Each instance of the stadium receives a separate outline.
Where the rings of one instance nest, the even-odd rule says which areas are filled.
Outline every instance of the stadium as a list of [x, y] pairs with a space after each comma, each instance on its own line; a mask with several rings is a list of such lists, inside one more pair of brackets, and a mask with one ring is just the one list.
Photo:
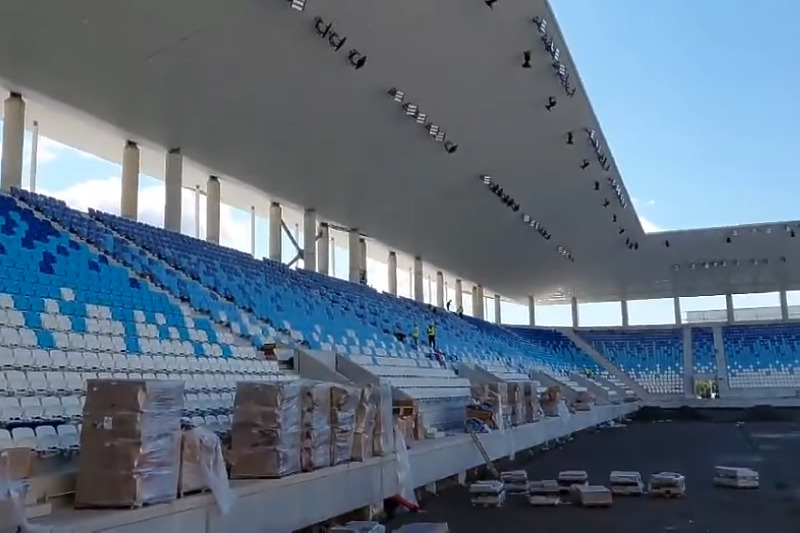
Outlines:
[[[4, 99], [0, 171], [0, 529], [65, 532], [204, 531], [321, 531], [392, 503], [419, 512], [415, 499], [425, 502], [426, 521], [450, 522], [451, 531], [505, 530], [524, 521], [573, 532], [597, 524], [609, 531], [657, 530], [675, 525], [656, 501], [624, 501], [600, 518], [563, 509], [469, 509], [463, 485], [497, 463], [553, 479], [562, 470], [584, 468], [601, 483], [620, 461], [645, 474], [671, 470], [686, 473], [689, 495], [675, 511], [695, 527], [787, 530], [797, 511], [796, 409], [800, 404], [800, 312], [794, 303], [800, 287], [798, 220], [648, 232], [629, 192], [552, 7], [547, 0], [323, 1], [318, 0], [142, 1], [128, 4], [82, 0], [69, 2], [0, 2], [0, 85]], [[63, 194], [53, 189], [78, 167], [44, 163], [55, 148], [120, 174], [113, 186], [97, 181]], [[761, 469], [763, 491], [734, 496], [706, 490], [717, 463]], [[636, 317], [645, 302], [660, 302], [669, 319], [660, 324]], [[736, 305], [742, 295], [770, 294], [772, 304], [758, 308]], [[590, 306], [612, 309], [614, 324], [591, 325]], [[263, 456], [242, 445], [246, 430], [260, 433]], [[713, 307], [697, 311], [688, 303], [698, 297], [716, 297]], [[192, 438], [212, 450], [191, 463]], [[419, 513], [398, 513], [388, 530], [419, 518]], [[557, 307], [566, 319], [556, 326], [540, 319]], [[199, 481], [187, 482], [190, 462]]]

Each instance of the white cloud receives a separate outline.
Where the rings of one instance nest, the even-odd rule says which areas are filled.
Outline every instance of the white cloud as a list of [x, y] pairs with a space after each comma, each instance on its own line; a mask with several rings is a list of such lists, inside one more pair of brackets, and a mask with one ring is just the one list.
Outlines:
[[[58, 198], [66, 202], [70, 207], [84, 211], [92, 208], [119, 215], [120, 205], [121, 183], [120, 177], [111, 177], [103, 180], [91, 180], [72, 185], [64, 189], [55, 191], [41, 190], [41, 193]], [[233, 208], [222, 204], [220, 214], [221, 233], [220, 238], [222, 245], [248, 252], [250, 251], [250, 227], [249, 220], [236, 220]], [[139, 187], [138, 217], [140, 221], [154, 226], [163, 227], [163, 221], [165, 194], [163, 184], [153, 186]], [[184, 189], [182, 197], [182, 212], [181, 229], [184, 234], [195, 236], [195, 200], [193, 192]], [[205, 213], [205, 197], [201, 195], [200, 210], [200, 235], [205, 235], [206, 220]]]

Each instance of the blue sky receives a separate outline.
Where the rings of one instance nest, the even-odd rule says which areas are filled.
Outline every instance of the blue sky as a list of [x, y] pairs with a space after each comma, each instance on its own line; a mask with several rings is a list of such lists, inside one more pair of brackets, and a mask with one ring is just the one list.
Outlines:
[[[680, 229], [800, 218], [797, 205], [800, 194], [800, 174], [794, 161], [796, 124], [800, 124], [800, 34], [794, 25], [800, 18], [800, 3], [787, 0], [762, 0], [757, 7], [743, 0], [647, 0], [604, 0], [600, 1], [552, 0], [567, 42], [633, 201], [646, 229]], [[38, 151], [38, 190], [62, 198], [77, 208], [93, 207], [118, 213], [120, 167], [43, 138]], [[250, 214], [224, 206], [222, 213], [222, 244], [250, 251]], [[143, 176], [140, 182], [140, 219], [160, 225], [163, 217], [163, 183]], [[628, 309], [633, 324], [672, 322], [672, 301], [632, 302]], [[581, 305], [581, 325], [616, 325], [621, 321], [618, 303]], [[538, 307], [537, 322], [544, 325], [567, 325], [571, 317], [567, 306]], [[777, 295], [736, 296], [736, 306], [777, 306]], [[683, 310], [724, 308], [724, 298], [683, 299]], [[505, 302], [502, 311], [504, 322], [527, 323], [526, 307]], [[185, 191], [183, 231], [195, 235], [193, 191]], [[371, 282], [382, 291], [387, 287], [385, 264], [371, 261], [367, 268]], [[267, 221], [258, 218], [256, 230], [256, 256], [266, 255]], [[338, 249], [334, 261], [337, 277], [347, 276], [347, 251]], [[408, 272], [397, 275], [401, 294], [409, 294]], [[25, 185], [29, 175], [30, 135], [26, 140]], [[284, 237], [284, 260], [290, 260], [295, 253]], [[495, 315], [491, 300], [486, 306], [489, 320]], [[469, 295], [465, 295], [465, 311], [472, 309]], [[791, 294], [790, 303], [800, 303], [800, 295]], [[345, 236], [336, 236], [336, 242], [345, 245]], [[201, 216], [201, 237], [205, 229]]]

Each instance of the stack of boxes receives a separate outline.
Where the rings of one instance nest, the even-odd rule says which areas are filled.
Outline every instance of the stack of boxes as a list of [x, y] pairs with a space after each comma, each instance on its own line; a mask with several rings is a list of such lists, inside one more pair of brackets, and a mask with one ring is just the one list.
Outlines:
[[353, 452], [354, 434], [356, 427], [356, 414], [361, 398], [361, 389], [340, 385], [331, 385], [331, 408], [330, 412], [331, 440], [330, 454], [332, 466], [348, 462], [352, 459]]
[[523, 387], [522, 383], [516, 382], [507, 383], [509, 412], [511, 424], [513, 426], [518, 426], [525, 423], [525, 409], [523, 401]]
[[329, 466], [331, 462], [331, 385], [327, 383], [307, 381], [302, 384], [302, 434], [301, 467], [303, 471], [310, 471]]
[[538, 382], [532, 381], [522, 382], [523, 394], [523, 399], [525, 422], [530, 423], [538, 421], [540, 418], [540, 413], [537, 387], [538, 389]]
[[302, 398], [303, 388], [299, 382], [238, 382], [235, 396], [230, 457], [232, 465], [231, 473], [233, 477], [244, 478], [275, 478], [299, 472], [301, 468]]
[[110, 380], [90, 379], [87, 383], [87, 393], [83, 416], [83, 424], [75, 500], [76, 507], [137, 507], [147, 504], [172, 501], [176, 497], [180, 467], [181, 435], [180, 421], [183, 407], [183, 383], [174, 381], [150, 380]]

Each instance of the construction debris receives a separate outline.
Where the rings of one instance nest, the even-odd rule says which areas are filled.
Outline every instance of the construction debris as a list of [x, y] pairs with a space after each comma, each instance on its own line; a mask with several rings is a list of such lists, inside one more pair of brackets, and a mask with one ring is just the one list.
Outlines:
[[759, 473], [751, 468], [737, 467], [715, 466], [714, 485], [735, 488], [759, 488]]
[[590, 485], [573, 485], [574, 501], [584, 507], [608, 507], [612, 505], [613, 501], [612, 493], [607, 487], [598, 485]]
[[568, 492], [573, 485], [588, 485], [588, 476], [587, 471], [569, 470], [559, 472], [557, 480], [562, 492]]

